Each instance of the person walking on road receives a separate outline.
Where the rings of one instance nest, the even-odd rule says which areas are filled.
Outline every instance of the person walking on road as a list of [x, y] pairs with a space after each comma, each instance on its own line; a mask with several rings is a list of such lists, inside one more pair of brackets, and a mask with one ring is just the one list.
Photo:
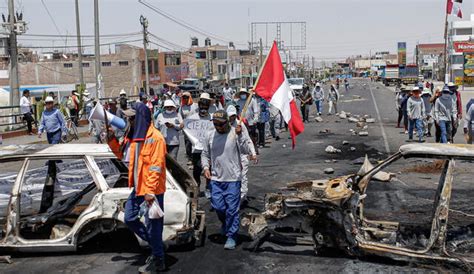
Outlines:
[[[129, 151], [129, 186], [133, 189], [125, 204], [125, 213], [124, 220], [129, 229], [150, 245], [151, 249], [151, 254], [147, 259], [145, 265], [139, 268], [139, 272], [150, 272], [163, 271], [166, 269], [164, 249], [162, 240], [163, 228], [163, 217], [159, 218], [149, 218], [148, 209], [156, 202], [164, 212], [164, 194], [166, 190], [166, 145], [165, 140], [161, 133], [153, 125], [151, 119], [151, 111], [146, 105], [140, 102], [135, 104], [135, 118], [129, 121], [131, 124], [129, 134], [132, 136]], [[145, 207], [145, 226], [141, 221], [140, 213], [142, 212]]]
[[61, 142], [61, 138], [62, 134], [66, 134], [67, 130], [65, 120], [62, 114], [59, 110], [54, 108], [54, 99], [48, 95], [45, 100], [45, 109], [42, 114], [38, 131], [38, 138], [41, 138], [42, 133], [46, 131], [47, 139], [49, 144], [58, 144]]
[[241, 192], [242, 169], [241, 160], [241, 154], [249, 154], [250, 148], [248, 143], [242, 134], [242, 126], [238, 125], [234, 129], [230, 124], [229, 118], [224, 110], [219, 110], [214, 114], [212, 119], [215, 129], [208, 134], [204, 142], [204, 149], [202, 155], [202, 164], [204, 171], [205, 177], [210, 180], [211, 196], [211, 205], [214, 208], [221, 223], [221, 234], [227, 238], [224, 248], [228, 250], [235, 250], [237, 235], [240, 226], [239, 215]]
[[[190, 92], [186, 91], [182, 94], [181, 100], [181, 104], [179, 110], [179, 114], [181, 118], [183, 121], [189, 117], [189, 116], [194, 114], [197, 113], [198, 107], [196, 103], [194, 103]], [[186, 156], [188, 160], [188, 166], [192, 166], [192, 144], [186, 134], [184, 134], [184, 138], [185, 146]], [[184, 128], [184, 123], [183, 126]]]
[[322, 88], [320, 83], [318, 82], [312, 92], [313, 99], [315, 103], [317, 112], [317, 115], [320, 116], [323, 112], [323, 107], [324, 97], [325, 97], [323, 88]]
[[257, 122], [258, 138], [258, 147], [261, 148], [265, 147], [266, 131], [266, 126], [270, 119], [269, 104], [267, 101], [262, 98], [257, 96], [258, 103], [260, 108], [259, 115]]
[[[257, 139], [258, 135], [257, 130], [257, 123], [260, 109], [257, 102], [256, 98], [251, 98], [251, 99], [244, 117], [242, 117], [242, 112], [245, 105], [248, 97], [250, 94], [246, 88], [241, 88], [238, 94], [239, 98], [236, 103], [238, 114], [243, 123], [247, 126], [250, 136], [253, 142], [255, 147], [257, 147]], [[258, 154], [258, 148], [257, 151]]]
[[413, 92], [412, 96], [408, 99], [407, 106], [409, 125], [408, 133], [409, 137], [408, 141], [413, 141], [413, 132], [416, 127], [418, 138], [420, 143], [424, 142], [423, 135], [424, 137], [423, 130], [423, 118], [425, 115], [425, 109], [423, 100], [420, 97], [421, 92], [419, 87], [414, 87], [412, 91]]
[[466, 140], [468, 144], [473, 144], [474, 132], [474, 99], [471, 99], [468, 103], [466, 108], [467, 110], [466, 116], [464, 122], [464, 133], [466, 137]]
[[332, 110], [334, 107], [334, 113], [336, 114], [338, 113], [337, 104], [339, 100], [339, 93], [336, 87], [333, 86], [335, 85], [331, 85], [330, 90], [328, 94], [328, 100], [329, 106], [328, 115], [330, 115], [332, 114]]
[[463, 116], [462, 110], [463, 106], [462, 103], [461, 96], [458, 90], [458, 86], [451, 82], [448, 82], [448, 87], [455, 103], [457, 108], [457, 111], [456, 120], [452, 122], [452, 135], [451, 139], [454, 140], [454, 138], [458, 130], [459, 124], [459, 123], [462, 119], [462, 114]]
[[348, 92], [349, 90], [349, 82], [347, 78], [345, 78], [344, 81], [345, 91]]
[[35, 120], [32, 115], [32, 105], [30, 99], [30, 92], [27, 88], [23, 91], [23, 95], [20, 100], [20, 110], [24, 120], [26, 121], [27, 125], [28, 133], [29, 135], [33, 135], [32, 128], [32, 124], [35, 123], [35, 127], [37, 127]]
[[401, 128], [400, 124], [403, 118], [403, 113], [402, 102], [406, 95], [406, 87], [404, 86], [398, 87], [397, 85], [396, 90], [395, 103], [398, 114], [397, 123], [397, 128]]
[[180, 115], [179, 116], [177, 112], [175, 103], [171, 100], [166, 100], [164, 103], [164, 112], [160, 113], [157, 118], [155, 122], [156, 128], [160, 130], [165, 139], [168, 154], [174, 159], [177, 160], [178, 153], [180, 142], [179, 138], [180, 132], [184, 125]]
[[223, 90], [223, 92], [222, 92], [224, 97], [225, 107], [226, 107], [231, 103], [232, 103], [234, 98], [235, 92], [229, 85], [228, 83], [225, 83]]
[[433, 118], [435, 129], [435, 141], [436, 143], [440, 143], [441, 139], [441, 130], [439, 126], [439, 123], [436, 121], [434, 113], [434, 108], [435, 104], [438, 99], [442, 94], [441, 89], [437, 87], [433, 95], [430, 100], [431, 106], [431, 115]]
[[270, 118], [269, 122], [270, 132], [273, 138], [277, 141], [281, 140], [279, 136], [280, 130], [281, 115], [279, 109], [270, 104]]
[[[248, 131], [245, 125], [241, 126], [242, 130], [242, 137], [247, 141], [250, 150], [248, 154], [241, 153], [240, 157], [242, 164], [242, 169], [241, 192], [241, 204], [245, 204], [247, 202], [248, 184], [248, 177], [247, 175], [249, 167], [249, 160], [254, 161], [255, 165], [258, 161], [256, 152], [251, 139], [248, 133]], [[227, 114], [229, 118], [230, 125], [235, 129], [239, 124], [242, 125], [240, 120], [237, 119], [237, 111], [234, 105], [229, 105], [227, 108]]]
[[449, 87], [445, 86], [442, 91], [442, 95], [436, 100], [434, 108], [434, 113], [433, 111], [434, 118], [440, 129], [441, 133], [440, 139], [441, 143], [445, 143], [452, 142], [452, 126], [456, 119], [457, 115], [457, 106], [455, 101], [450, 93]]
[[425, 109], [425, 115], [423, 119], [424, 129], [424, 134], [428, 137], [432, 137], [431, 132], [432, 127], [433, 123], [433, 119], [431, 114], [431, 110], [432, 106], [430, 102], [431, 96], [431, 92], [429, 88], [425, 88], [422, 93], [421, 97], [423, 101]]
[[313, 98], [309, 90], [309, 86], [305, 85], [301, 93], [298, 98], [299, 98], [300, 102], [300, 109], [302, 114], [302, 118], [303, 122], [309, 122], [309, 114], [310, 108], [313, 103]]

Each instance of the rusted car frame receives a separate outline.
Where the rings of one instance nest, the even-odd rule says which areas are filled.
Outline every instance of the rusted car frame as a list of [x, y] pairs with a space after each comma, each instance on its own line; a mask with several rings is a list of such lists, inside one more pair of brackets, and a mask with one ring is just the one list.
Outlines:
[[[453, 185], [454, 170], [457, 160], [474, 160], [474, 145], [411, 144], [402, 146], [399, 151], [369, 171], [365, 174], [345, 176], [330, 180], [321, 180], [292, 183], [277, 193], [267, 194], [265, 200], [265, 211], [261, 214], [251, 214], [243, 220], [243, 225], [249, 225], [248, 232], [255, 241], [248, 247], [255, 250], [266, 241], [271, 241], [298, 244], [312, 245], [317, 254], [329, 249], [343, 250], [347, 255], [356, 256], [375, 255], [405, 261], [436, 261], [466, 265], [474, 264], [474, 258], [467, 255], [454, 254], [446, 247], [450, 201]], [[425, 247], [420, 249], [409, 248], [385, 243], [387, 238], [396, 237], [399, 223], [395, 222], [369, 220], [364, 215], [364, 200], [369, 183], [375, 175], [401, 158], [435, 158], [444, 160], [441, 175], [435, 197], [432, 214], [431, 231], [430, 236]], [[472, 242], [474, 239], [468, 239], [467, 241]]]

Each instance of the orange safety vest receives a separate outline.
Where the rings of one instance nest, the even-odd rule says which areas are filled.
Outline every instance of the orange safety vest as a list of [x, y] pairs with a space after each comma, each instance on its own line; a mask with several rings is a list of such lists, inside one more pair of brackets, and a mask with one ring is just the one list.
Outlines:
[[[146, 194], [163, 194], [166, 190], [166, 155], [167, 153], [165, 140], [161, 133], [152, 125], [149, 126], [145, 140], [141, 144], [141, 150], [139, 155], [137, 173], [138, 180], [135, 191], [137, 196], [142, 196]], [[134, 187], [134, 171], [136, 142], [132, 142], [130, 145], [129, 155], [130, 153], [129, 174], [129, 187]]]

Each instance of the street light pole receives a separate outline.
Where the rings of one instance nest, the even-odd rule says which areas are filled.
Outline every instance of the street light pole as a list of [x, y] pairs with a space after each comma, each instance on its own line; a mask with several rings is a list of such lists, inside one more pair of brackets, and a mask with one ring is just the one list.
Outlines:
[[101, 71], [100, 52], [100, 48], [99, 27], [99, 9], [98, 0], [94, 0], [94, 24], [95, 46], [95, 70], [96, 90], [98, 98], [100, 98], [102, 94], [101, 93], [102, 86], [101, 85]]
[[80, 84], [82, 88], [85, 88], [84, 83], [83, 71], [82, 62], [82, 55], [81, 36], [80, 26], [79, 7], [79, 0], [75, 0], [75, 4], [76, 22], [77, 39], [78, 57], [79, 79]]
[[14, 1], [12, 0], [8, 1], [9, 18], [9, 22], [10, 30], [9, 28], [10, 51], [10, 76], [9, 74], [10, 82], [10, 105], [15, 106], [19, 105], [20, 92], [19, 88], [18, 65], [18, 59], [17, 38], [17, 34], [15, 28], [15, 22]]
[[147, 32], [148, 25], [148, 21], [142, 14], [140, 17], [140, 22], [143, 28], [143, 42], [145, 61], [145, 94], [149, 94], [149, 74], [148, 55], [147, 49], [148, 43], [148, 30]]

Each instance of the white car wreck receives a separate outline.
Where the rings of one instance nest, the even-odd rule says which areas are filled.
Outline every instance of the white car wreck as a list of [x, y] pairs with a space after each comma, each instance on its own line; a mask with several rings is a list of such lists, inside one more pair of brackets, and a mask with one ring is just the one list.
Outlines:
[[[131, 191], [128, 185], [128, 168], [116, 158], [107, 145], [83, 144], [61, 144], [51, 146], [43, 145], [9, 146], [0, 147], [0, 163], [2, 170], [0, 177], [0, 250], [5, 251], [33, 252], [76, 251], [79, 245], [99, 234], [110, 232], [126, 227], [124, 223], [124, 205]], [[205, 238], [205, 213], [198, 210], [198, 187], [192, 177], [173, 159], [167, 156], [167, 173], [164, 209], [165, 213], [163, 237], [164, 242], [172, 245], [191, 244], [202, 245]]]

